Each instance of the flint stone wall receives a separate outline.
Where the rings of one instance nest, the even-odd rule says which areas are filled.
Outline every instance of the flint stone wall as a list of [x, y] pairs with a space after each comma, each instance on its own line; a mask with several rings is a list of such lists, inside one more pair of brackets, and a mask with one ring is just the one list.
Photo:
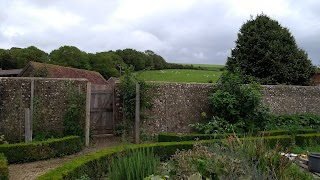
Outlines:
[[[24, 119], [25, 108], [30, 108], [31, 102], [33, 100], [33, 134], [40, 134], [44, 135], [49, 134], [53, 134], [57, 136], [62, 135], [63, 131], [63, 117], [67, 108], [67, 101], [70, 95], [69, 90], [79, 91], [86, 94], [86, 86], [88, 81], [84, 79], [60, 79], [38, 78], [0, 78], [0, 134], [4, 134], [6, 140], [13, 142], [19, 142], [24, 141], [24, 131], [25, 117]], [[34, 99], [31, 101], [31, 82], [34, 81]], [[85, 123], [85, 119], [79, 121]], [[85, 115], [85, 109], [83, 111]], [[85, 118], [84, 114], [82, 117]]]
[[[157, 95], [153, 100], [153, 108], [146, 113], [148, 118], [142, 121], [142, 130], [150, 134], [157, 134], [161, 132], [174, 133], [188, 133], [192, 131], [188, 126], [189, 124], [201, 121], [201, 113], [206, 111], [209, 118], [211, 115], [207, 113], [210, 112], [210, 107], [208, 99], [209, 95], [213, 90], [215, 84], [199, 84], [177, 83], [151, 83], [159, 86], [152, 91]], [[277, 86], [265, 85], [263, 91], [263, 102], [269, 106], [272, 113], [277, 114], [320, 114], [320, 86]]]

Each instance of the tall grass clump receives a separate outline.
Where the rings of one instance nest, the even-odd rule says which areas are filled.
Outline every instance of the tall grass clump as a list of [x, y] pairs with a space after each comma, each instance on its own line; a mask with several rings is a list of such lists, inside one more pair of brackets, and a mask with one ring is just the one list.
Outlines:
[[160, 164], [160, 158], [153, 153], [153, 151], [148, 148], [141, 148], [139, 149], [135, 149], [126, 151], [122, 154], [117, 155], [112, 158], [108, 169], [107, 179], [114, 180], [132, 180], [143, 179], [148, 176], [155, 173], [157, 169]]

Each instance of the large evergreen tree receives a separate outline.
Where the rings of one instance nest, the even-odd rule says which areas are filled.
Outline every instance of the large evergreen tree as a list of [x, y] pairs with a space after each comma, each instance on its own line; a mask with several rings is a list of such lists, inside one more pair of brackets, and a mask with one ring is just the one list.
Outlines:
[[232, 72], [239, 70], [243, 77], [247, 78], [250, 76], [256, 77], [259, 82], [263, 84], [283, 84], [306, 85], [310, 83], [310, 78], [315, 74], [315, 67], [308, 58], [307, 53], [297, 46], [294, 38], [287, 28], [281, 26], [278, 22], [263, 14], [255, 16], [255, 19], [252, 18], [242, 25], [238, 34], [238, 38], [236, 42], [236, 47], [232, 50], [231, 55], [228, 59], [226, 69]]

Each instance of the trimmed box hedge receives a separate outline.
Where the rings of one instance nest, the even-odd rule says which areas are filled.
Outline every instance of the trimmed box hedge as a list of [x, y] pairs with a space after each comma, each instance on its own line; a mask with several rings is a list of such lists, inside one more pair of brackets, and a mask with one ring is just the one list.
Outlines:
[[[236, 134], [232, 133], [220, 134], [183, 134], [163, 133], [159, 133], [157, 139], [158, 142], [175, 142], [188, 141], [203, 140], [220, 139], [224, 139], [230, 136], [236, 136], [240, 138], [243, 137], [251, 137], [244, 134]], [[266, 137], [271, 136], [292, 135], [293, 131], [287, 130], [273, 130], [271, 131], [262, 131], [258, 132], [258, 136]], [[318, 132], [314, 129], [299, 129], [293, 132], [297, 134], [306, 134], [314, 133]]]
[[4, 154], [0, 154], [0, 180], [9, 180], [9, 173], [7, 161], [6, 156], [5, 158]]
[[294, 131], [292, 130], [275, 130], [265, 131], [261, 131], [257, 134], [260, 136], [274, 136], [283, 135], [300, 134], [304, 134], [317, 133], [317, 130], [313, 129], [298, 129]]
[[68, 155], [78, 152], [82, 150], [83, 146], [82, 138], [78, 136], [69, 136], [62, 138], [50, 139], [46, 141], [41, 141], [25, 143], [9, 144], [4, 144], [0, 145], [0, 153], [3, 153], [7, 158], [9, 164], [14, 163], [22, 163], [35, 161]]
[[295, 136], [295, 143], [297, 146], [304, 147], [319, 145], [320, 143], [320, 133], [314, 133], [312, 134], [300, 134]]
[[[167, 159], [176, 152], [177, 149], [183, 149], [187, 150], [192, 148], [195, 143], [207, 144], [218, 143], [222, 140], [214, 140], [193, 141], [177, 142], [161, 142], [149, 144], [144, 144], [124, 146], [120, 146], [103, 150], [98, 152], [86, 155], [72, 160], [59, 167], [58, 167], [47, 173], [37, 178], [37, 180], [71, 180], [79, 178], [82, 176], [86, 175], [93, 179], [101, 179], [107, 171], [108, 161], [113, 156], [117, 153], [121, 153], [127, 149], [146, 148], [152, 148], [153, 150], [162, 160]], [[268, 143], [272, 143], [269, 145], [274, 146], [278, 142], [282, 145], [290, 147], [292, 138], [289, 136], [278, 136], [276, 137], [269, 137], [263, 138]], [[241, 138], [238, 140], [257, 140], [262, 139], [259, 137], [253, 137], [249, 138]]]
[[227, 133], [225, 134], [181, 134], [163, 133], [159, 133], [157, 139], [158, 142], [176, 142], [187, 141], [206, 140], [220, 139], [224, 139], [230, 136], [244, 137], [244, 135], [240, 134]]

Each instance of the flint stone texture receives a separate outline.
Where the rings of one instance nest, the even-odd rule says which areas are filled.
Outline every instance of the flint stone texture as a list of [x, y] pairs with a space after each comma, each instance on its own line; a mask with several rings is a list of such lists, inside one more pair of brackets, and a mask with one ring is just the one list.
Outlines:
[[[0, 134], [4, 135], [6, 140], [13, 142], [20, 142], [24, 140], [24, 109], [31, 107], [31, 102], [32, 100], [34, 108], [33, 115], [33, 134], [39, 133], [46, 134], [53, 134], [57, 136], [61, 136], [63, 132], [63, 117], [67, 108], [67, 101], [70, 89], [71, 88], [76, 91], [80, 91], [86, 94], [86, 85], [88, 81], [84, 79], [60, 79], [38, 78], [0, 78]], [[34, 80], [34, 99], [31, 100], [31, 81]], [[85, 122], [84, 118], [81, 122]], [[83, 112], [85, 113], [85, 108]]]
[[[201, 113], [205, 111], [210, 118], [210, 105], [208, 99], [209, 95], [213, 91], [215, 84], [200, 84], [178, 83], [151, 83], [154, 85], [159, 86], [151, 92], [156, 94], [152, 102], [153, 106], [147, 113], [148, 118], [143, 120], [141, 126], [146, 133], [153, 134], [157, 134], [161, 132], [174, 133], [189, 133], [192, 131], [188, 126], [189, 124], [198, 122], [202, 120]], [[263, 88], [263, 102], [268, 105], [272, 113], [277, 114], [316, 114], [320, 115], [320, 86], [283, 86], [265, 85]]]

